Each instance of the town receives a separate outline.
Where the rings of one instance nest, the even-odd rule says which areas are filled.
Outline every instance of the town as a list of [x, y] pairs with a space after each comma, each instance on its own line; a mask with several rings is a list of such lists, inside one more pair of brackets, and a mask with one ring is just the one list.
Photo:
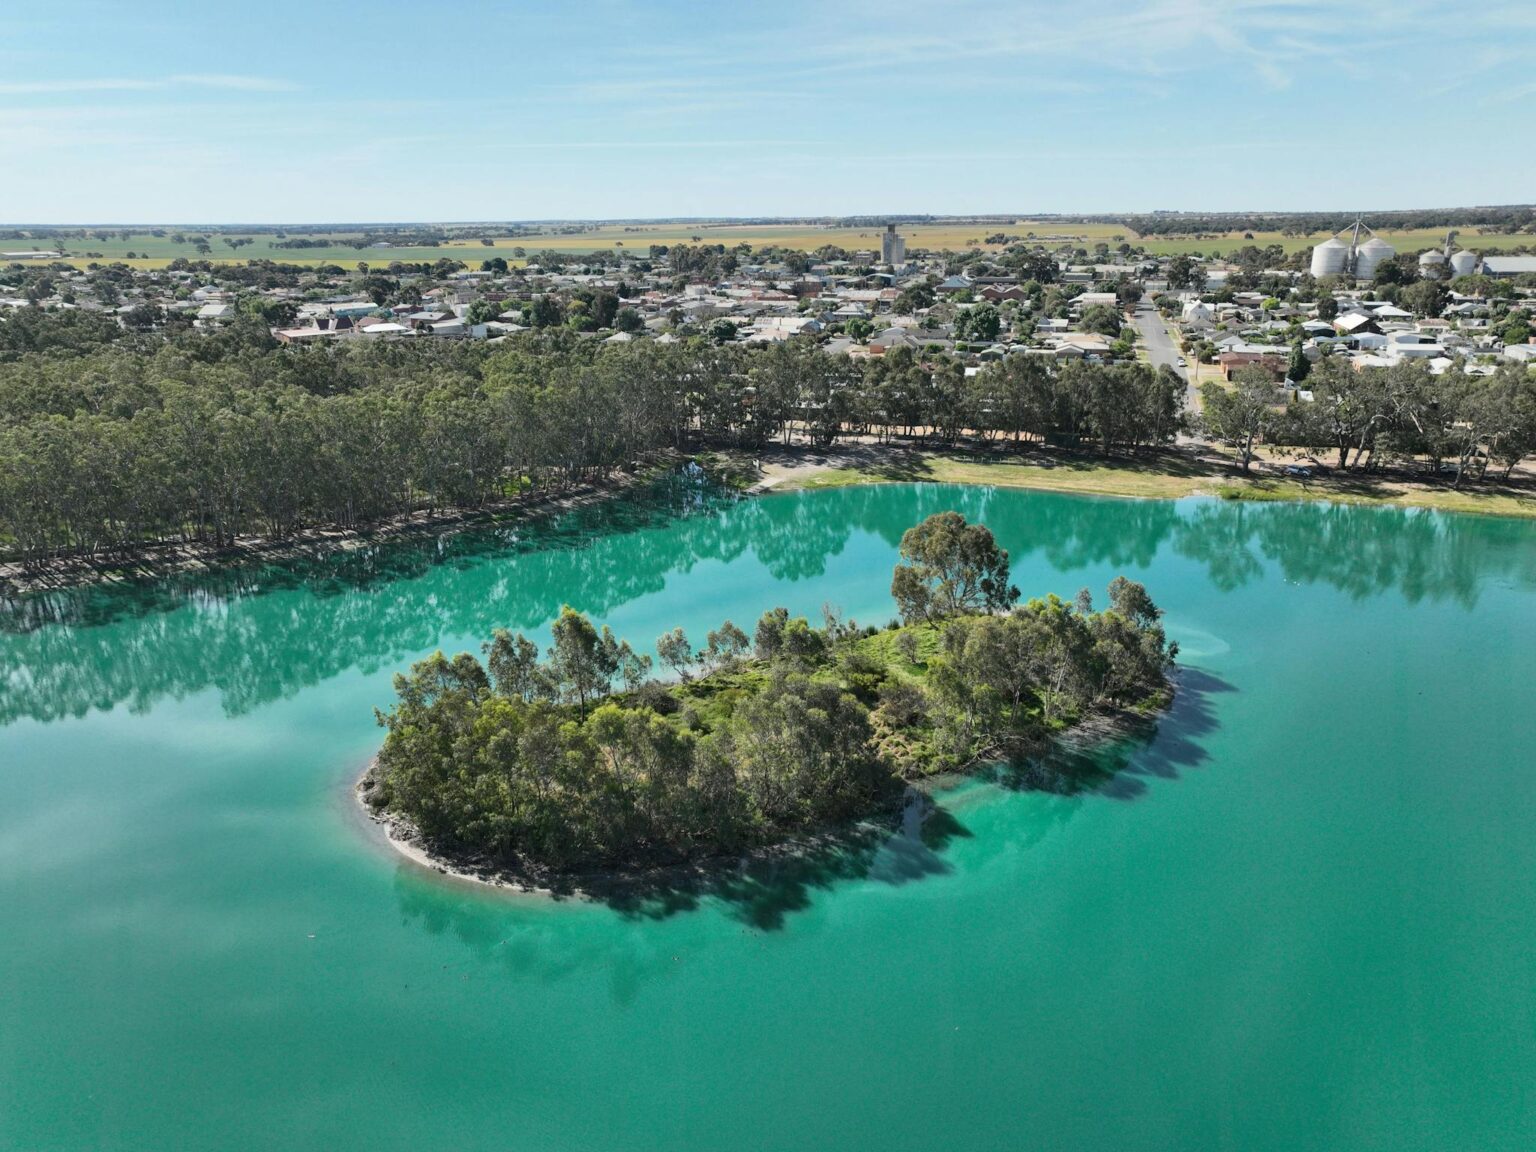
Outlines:
[[665, 343], [694, 337], [752, 346], [808, 337], [829, 353], [870, 360], [897, 348], [959, 357], [971, 370], [1013, 355], [1106, 362], [1160, 356], [1159, 322], [1138, 305], [1153, 304], [1180, 349], [1179, 370], [1212, 364], [1228, 379], [1240, 365], [1261, 364], [1283, 381], [1295, 349], [1310, 361], [1341, 355], [1360, 368], [1423, 358], [1433, 371], [1491, 372], [1500, 360], [1536, 364], [1529, 313], [1536, 290], [1536, 255], [1455, 249], [1453, 230], [1444, 245], [1400, 254], [1382, 239], [1322, 238], [1309, 252], [1242, 244], [1204, 256], [1157, 256], [1137, 243], [1027, 236], [962, 252], [911, 248], [894, 222], [880, 232], [878, 249], [846, 250], [830, 244], [810, 253], [701, 243], [576, 253], [536, 249], [534, 235], [504, 239], [505, 253], [470, 265], [447, 256], [428, 262], [390, 260], [387, 241], [369, 245], [356, 263], [217, 262], [196, 254], [143, 270], [121, 261], [63, 260], [31, 233], [33, 248], [0, 252], [0, 308], [102, 313], [131, 331], [213, 330], [250, 317], [264, 322], [279, 343], [431, 339], [504, 340], [531, 328], [568, 328], [614, 344], [649, 338]]

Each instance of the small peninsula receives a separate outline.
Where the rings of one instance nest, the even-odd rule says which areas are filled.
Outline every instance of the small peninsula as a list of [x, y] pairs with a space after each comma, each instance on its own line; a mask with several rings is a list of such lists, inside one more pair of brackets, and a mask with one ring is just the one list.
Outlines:
[[444, 866], [528, 881], [684, 865], [765, 848], [897, 810], [907, 786], [922, 779], [1040, 753], [1053, 736], [1098, 715], [1155, 712], [1173, 697], [1169, 674], [1178, 647], [1166, 640], [1158, 609], [1142, 586], [1121, 576], [1110, 584], [1107, 607], [1096, 611], [1086, 589], [1070, 603], [1053, 595], [1019, 605], [1006, 554], [988, 529], [945, 511], [906, 531], [891, 586], [902, 620], [864, 629], [827, 609], [820, 628], [777, 607], [763, 614], [751, 636], [727, 620], [697, 649], [679, 628], [657, 640], [657, 658], [674, 679], [652, 679], [654, 661], [568, 606], [561, 611], [545, 654], [527, 637], [498, 630], [484, 647], [485, 657], [435, 654], [395, 678], [396, 703], [377, 717], [388, 736], [358, 791], [376, 817]]

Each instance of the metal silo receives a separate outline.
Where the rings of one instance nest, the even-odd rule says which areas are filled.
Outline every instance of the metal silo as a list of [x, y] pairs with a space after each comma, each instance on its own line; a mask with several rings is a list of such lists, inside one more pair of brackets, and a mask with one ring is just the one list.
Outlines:
[[1444, 274], [1447, 263], [1446, 255], [1435, 249], [1430, 249], [1421, 254], [1418, 258], [1418, 268], [1420, 276], [1426, 279], [1440, 279]]
[[1450, 265], [1454, 276], [1475, 275], [1480, 263], [1480, 257], [1476, 253], [1463, 249], [1453, 254], [1450, 259]]
[[1315, 246], [1312, 250], [1310, 270], [1314, 277], [1342, 274], [1345, 270], [1349, 250], [1347, 246], [1335, 236]]
[[1354, 273], [1356, 280], [1369, 280], [1373, 279], [1380, 265], [1395, 256], [1395, 249], [1377, 236], [1373, 236], [1356, 251]]

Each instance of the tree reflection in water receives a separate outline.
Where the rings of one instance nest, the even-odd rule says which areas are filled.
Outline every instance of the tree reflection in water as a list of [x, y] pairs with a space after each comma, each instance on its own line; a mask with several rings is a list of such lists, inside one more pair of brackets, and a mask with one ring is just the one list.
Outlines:
[[0, 725], [25, 717], [46, 720], [117, 706], [146, 710], [159, 700], [216, 688], [227, 713], [239, 714], [354, 668], [371, 673], [430, 649], [447, 637], [486, 637], [494, 627], [535, 630], [568, 602], [597, 617], [664, 587], [668, 577], [709, 561], [729, 562], [751, 552], [779, 582], [819, 577], [859, 529], [875, 534], [894, 552], [905, 527], [946, 507], [988, 524], [1013, 555], [1015, 565], [1035, 553], [1063, 573], [1094, 565], [1145, 569], [1164, 547], [1203, 566], [1217, 590], [1232, 590], [1262, 579], [1270, 566], [1287, 581], [1327, 584], [1359, 599], [1395, 590], [1412, 602], [1449, 599], [1471, 608], [1488, 580], [1536, 583], [1536, 534], [1525, 522], [1350, 505], [1096, 499], [937, 485], [858, 488], [747, 499], [680, 476], [634, 496], [537, 520], [341, 549], [312, 559], [172, 578], [138, 585], [84, 588], [29, 596], [0, 605]]

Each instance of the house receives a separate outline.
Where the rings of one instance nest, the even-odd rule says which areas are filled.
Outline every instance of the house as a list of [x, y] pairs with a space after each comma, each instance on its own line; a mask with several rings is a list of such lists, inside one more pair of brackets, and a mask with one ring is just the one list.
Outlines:
[[340, 333], [332, 330], [315, 327], [284, 329], [277, 330], [272, 334], [280, 343], [287, 344], [314, 342], [336, 338]]
[[1071, 302], [1072, 309], [1076, 312], [1080, 312], [1094, 306], [1102, 306], [1117, 307], [1118, 299], [1114, 292], [1085, 292], [1074, 298]]
[[1286, 371], [1289, 361], [1288, 353], [1264, 346], [1246, 345], [1217, 355], [1216, 361], [1226, 379], [1231, 380], [1239, 368], [1249, 365], [1258, 365], [1270, 370], [1278, 377]]
[[414, 335], [414, 329], [398, 323], [379, 318], [376, 323], [360, 323], [357, 328], [358, 335], [373, 337], [389, 337], [400, 338]]
[[1106, 337], [1097, 334], [1083, 333], [1075, 333], [1057, 341], [1056, 350], [1058, 358], [1074, 358], [1092, 356], [1103, 358], [1109, 355], [1110, 343]]
[[904, 347], [916, 349], [921, 346], [921, 342], [910, 329], [901, 327], [890, 327], [880, 332], [869, 341], [870, 347], [878, 347], [884, 350], [897, 347]]
[[1358, 335], [1362, 333], [1380, 333], [1381, 329], [1374, 317], [1362, 312], [1352, 312], [1338, 316], [1333, 323], [1335, 330], [1344, 335]]
[[748, 337], [749, 342], [774, 342], [801, 335], [812, 335], [821, 332], [824, 326], [815, 318], [808, 316], [792, 315], [790, 316], [763, 316], [754, 321], [754, 333]]
[[[1389, 358], [1399, 361], [1411, 359], [1423, 359], [1430, 360], [1447, 355], [1443, 345], [1428, 341], [1421, 342], [1416, 339], [1389, 342], [1387, 350]], [[1410, 332], [1393, 335], [1414, 336]]]
[[367, 316], [379, 311], [379, 306], [370, 301], [345, 301], [329, 304], [329, 310], [332, 315], [339, 317], [345, 316], [355, 318]]
[[1180, 317], [1181, 322], [1187, 325], [1206, 326], [1214, 324], [1214, 314], [1210, 306], [1198, 298], [1192, 298], [1184, 303]]

